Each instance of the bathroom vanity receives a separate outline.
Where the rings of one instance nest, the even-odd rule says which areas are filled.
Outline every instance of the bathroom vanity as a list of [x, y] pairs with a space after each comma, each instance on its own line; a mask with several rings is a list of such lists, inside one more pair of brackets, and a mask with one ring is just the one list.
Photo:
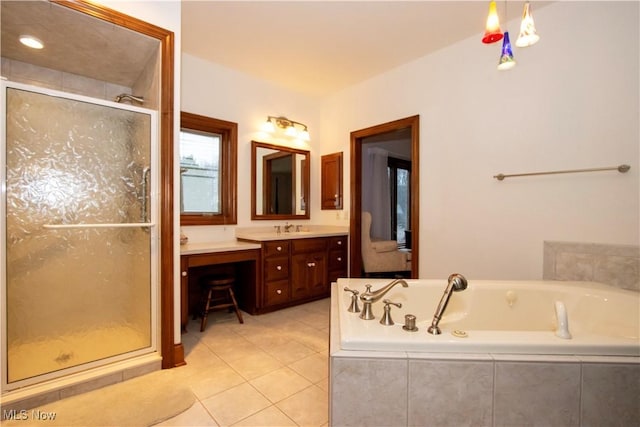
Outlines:
[[264, 313], [330, 296], [330, 283], [341, 277], [348, 277], [348, 234], [344, 227], [323, 227], [304, 231], [290, 232], [262, 231], [251, 229], [236, 231], [237, 240], [261, 244], [261, 267], [262, 273], [256, 287], [256, 313]]

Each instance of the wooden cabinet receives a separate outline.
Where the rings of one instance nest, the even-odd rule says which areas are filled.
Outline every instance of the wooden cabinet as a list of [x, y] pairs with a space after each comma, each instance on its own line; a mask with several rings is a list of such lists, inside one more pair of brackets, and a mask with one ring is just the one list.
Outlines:
[[321, 209], [326, 210], [339, 210], [343, 209], [343, 175], [342, 171], [343, 163], [343, 154], [340, 152], [327, 155], [321, 156]]
[[330, 283], [335, 281], [341, 277], [348, 277], [348, 245], [347, 236], [336, 236], [328, 239], [328, 282]]
[[266, 312], [330, 296], [330, 283], [338, 278], [347, 276], [347, 235], [343, 236], [319, 237], [262, 242], [262, 260], [263, 282], [261, 287], [262, 303], [258, 311]]

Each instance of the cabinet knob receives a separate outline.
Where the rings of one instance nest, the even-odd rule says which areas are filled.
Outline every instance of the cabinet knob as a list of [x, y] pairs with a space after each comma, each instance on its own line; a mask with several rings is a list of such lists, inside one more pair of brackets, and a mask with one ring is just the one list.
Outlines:
[[277, 288], [276, 292], [278, 295], [282, 294], [282, 290], [278, 289]]
[[342, 261], [342, 257], [337, 257], [337, 261], [341, 262]]
[[276, 251], [282, 251], [282, 247], [280, 246], [279, 245], [276, 249], [278, 250]]
[[277, 267], [276, 265], [276, 269], [279, 271], [283, 270], [282, 269], [282, 266], [278, 265]]
[[342, 245], [342, 241], [340, 239], [337, 243], [338, 245]]
[[307, 266], [311, 268], [311, 267], [315, 267], [316, 265], [316, 263], [314, 262], [310, 262], [306, 264], [308, 265]]
[[181, 274], [182, 277], [186, 277], [187, 275], [187, 271], [182, 271]]

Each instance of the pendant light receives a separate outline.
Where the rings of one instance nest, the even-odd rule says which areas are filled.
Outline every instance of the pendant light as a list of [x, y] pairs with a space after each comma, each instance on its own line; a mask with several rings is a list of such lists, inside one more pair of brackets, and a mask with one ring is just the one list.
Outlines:
[[499, 23], [499, 19], [498, 17], [496, 3], [492, 0], [489, 6], [489, 13], [486, 22], [485, 33], [482, 39], [482, 43], [488, 44], [496, 42], [502, 39], [503, 35]]
[[507, 30], [504, 34], [503, 43], [501, 54], [497, 68], [497, 69], [501, 71], [506, 70], [513, 68], [516, 64], [513, 54], [511, 44], [509, 38], [509, 33]]
[[532, 45], [538, 42], [540, 37], [537, 34], [533, 18], [531, 14], [530, 4], [527, 0], [524, 7], [519, 36], [515, 44], [518, 47], [527, 47]]

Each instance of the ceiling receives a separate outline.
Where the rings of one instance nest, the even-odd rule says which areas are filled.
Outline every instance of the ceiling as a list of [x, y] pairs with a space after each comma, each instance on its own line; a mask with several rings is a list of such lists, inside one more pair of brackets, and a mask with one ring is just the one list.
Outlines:
[[[477, 35], [479, 45], [488, 11], [488, 1], [449, 1], [182, 1], [182, 52], [265, 79], [299, 92], [314, 96], [322, 96], [364, 80], [469, 37]], [[507, 8], [509, 20], [520, 18], [524, 1], [498, 2], [498, 12], [502, 21]], [[535, 10], [551, 2], [535, 2], [532, 7], [535, 17]]]
[[[182, 0], [182, 52], [258, 77], [311, 96], [323, 96], [372, 77], [469, 37], [481, 35], [488, 10], [488, 1], [330, 1], [200, 1]], [[159, 47], [156, 40], [46, 1], [13, 1], [1, 0], [1, 56], [45, 67], [81, 75], [130, 87]], [[37, 36], [47, 45], [42, 51], [27, 50], [17, 42], [18, 35], [27, 32]], [[524, 1], [509, 1], [509, 5], [498, 1], [498, 11], [503, 22], [506, 8], [509, 20], [519, 19]], [[552, 2], [534, 2], [534, 11]]]
[[[159, 41], [152, 38], [95, 18], [68, 8], [44, 1], [13, 1], [1, 0], [0, 5], [0, 16], [1, 40], [0, 51], [3, 57], [43, 67], [92, 78], [130, 87], [136, 82], [152, 56], [159, 51]], [[41, 50], [26, 48], [18, 41], [19, 35], [27, 34], [35, 36], [44, 42], [45, 48]]]

